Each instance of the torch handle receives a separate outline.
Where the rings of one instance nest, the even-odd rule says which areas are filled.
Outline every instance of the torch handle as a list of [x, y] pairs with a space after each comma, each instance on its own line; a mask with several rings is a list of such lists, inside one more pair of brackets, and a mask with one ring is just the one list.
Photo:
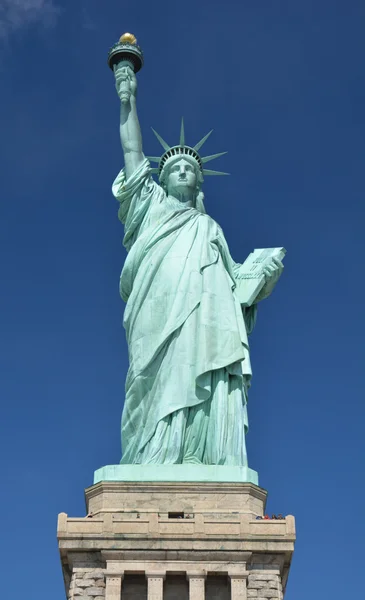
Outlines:
[[[130, 87], [130, 83], [128, 78], [122, 78], [120, 82], [118, 91], [122, 104], [126, 104], [130, 101], [131, 93]], [[134, 71], [133, 65], [130, 60], [122, 59], [117, 63], [113, 65], [113, 69], [116, 76], [116, 71], [124, 67], [130, 67]]]
[[122, 67], [130, 67], [134, 72], [134, 67], [132, 61], [130, 61], [124, 58], [121, 58], [121, 60], [113, 64], [113, 68], [114, 72], [115, 72], [117, 68]]

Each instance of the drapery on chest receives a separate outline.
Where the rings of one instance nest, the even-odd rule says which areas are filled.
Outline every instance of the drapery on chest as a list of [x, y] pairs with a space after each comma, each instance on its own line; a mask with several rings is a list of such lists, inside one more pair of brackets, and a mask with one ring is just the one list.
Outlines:
[[142, 288], [150, 287], [158, 281], [158, 285], [164, 288], [169, 285], [174, 289], [178, 287], [180, 279], [184, 276], [185, 283], [189, 283], [189, 273], [200, 272], [207, 266], [217, 261], [219, 252], [219, 244], [217, 244], [217, 225], [212, 219], [194, 210], [168, 214], [157, 226], [153, 226], [148, 223], [140, 232], [138, 237], [131, 248], [125, 262], [121, 277], [121, 294], [124, 300], [128, 299], [134, 286], [137, 285]]

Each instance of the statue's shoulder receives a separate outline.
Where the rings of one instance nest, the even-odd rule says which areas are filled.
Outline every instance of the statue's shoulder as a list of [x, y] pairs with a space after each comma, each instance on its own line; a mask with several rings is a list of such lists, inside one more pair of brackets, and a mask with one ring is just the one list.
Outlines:
[[213, 217], [206, 213], [202, 213], [202, 216], [206, 218], [208, 220], [209, 224], [211, 227], [216, 229], [217, 233], [223, 235], [223, 231], [219, 224], [217, 222]]

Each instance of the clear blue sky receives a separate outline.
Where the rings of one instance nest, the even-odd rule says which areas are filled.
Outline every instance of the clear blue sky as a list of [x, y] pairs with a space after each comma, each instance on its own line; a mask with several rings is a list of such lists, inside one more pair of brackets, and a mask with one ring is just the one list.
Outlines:
[[119, 427], [128, 354], [122, 327], [123, 304], [118, 295], [118, 282], [125, 255], [111, 184], [123, 162], [118, 133], [119, 103], [106, 61], [107, 50], [123, 31], [134, 31], [145, 52], [145, 66], [139, 77], [139, 113], [147, 155], [160, 151], [149, 126], [155, 127], [167, 141], [177, 142], [181, 115], [185, 117], [187, 143], [196, 143], [211, 127], [215, 130], [204, 150], [208, 153], [230, 150], [214, 167], [232, 173], [229, 178], [208, 178], [205, 185], [207, 211], [222, 225], [234, 259], [241, 262], [254, 247], [285, 246], [288, 250], [285, 272], [273, 296], [261, 305], [252, 343], [254, 377], [249, 404], [251, 430], [248, 439], [249, 465], [259, 471], [261, 485], [269, 490], [268, 511], [296, 515], [298, 539], [286, 600], [340, 600], [360, 597], [363, 588], [364, 486], [364, 307], [365, 206], [364, 183], [365, 119], [364, 115], [365, 3], [359, 0], [193, 0], [163, 2], [100, 0], [0, 0], [1, 172], [0, 245], [1, 258], [0, 330], [2, 494], [0, 499], [2, 588], [4, 598], [65, 599], [55, 536], [57, 513], [84, 516], [83, 489], [91, 484], [95, 468], [120, 461]]

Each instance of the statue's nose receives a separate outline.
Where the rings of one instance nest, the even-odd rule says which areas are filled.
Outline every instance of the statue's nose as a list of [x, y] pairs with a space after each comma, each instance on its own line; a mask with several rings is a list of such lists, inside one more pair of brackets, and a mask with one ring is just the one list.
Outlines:
[[183, 178], [187, 177], [186, 176], [185, 168], [183, 167], [180, 168], [179, 176]]

